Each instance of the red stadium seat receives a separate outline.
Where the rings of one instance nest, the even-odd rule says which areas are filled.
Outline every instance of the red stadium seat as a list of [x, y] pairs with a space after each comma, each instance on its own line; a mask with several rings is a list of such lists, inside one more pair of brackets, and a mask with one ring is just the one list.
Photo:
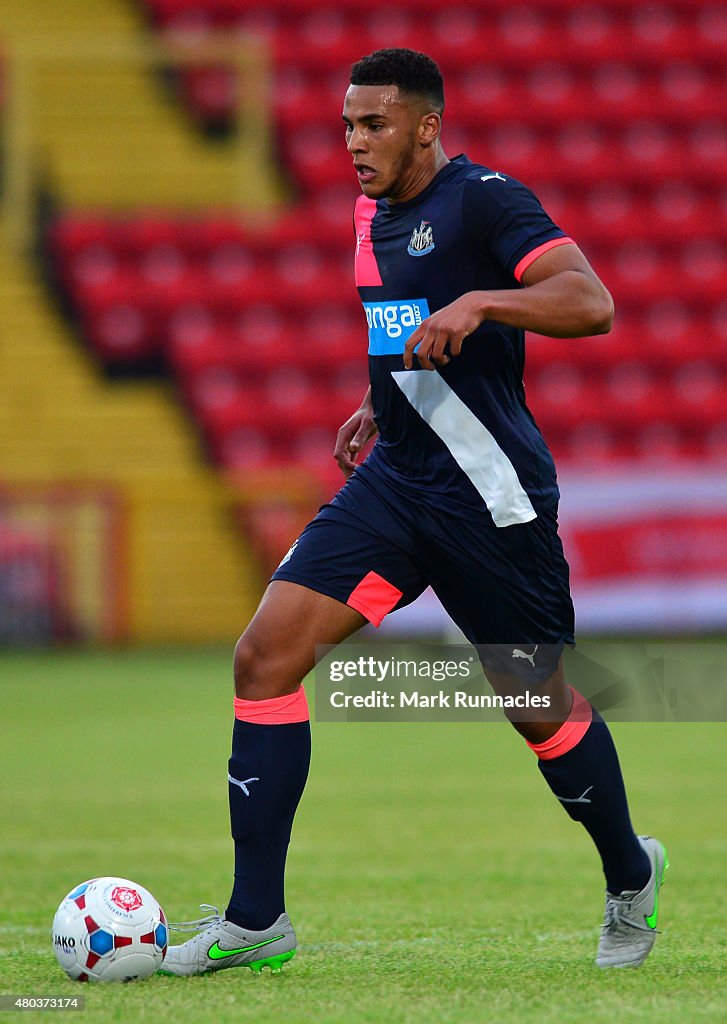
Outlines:
[[70, 287], [88, 288], [101, 287], [107, 282], [111, 280], [120, 272], [121, 266], [117, 255], [113, 248], [106, 242], [99, 241], [88, 245], [77, 251], [64, 263], [64, 275], [67, 282]]
[[186, 70], [180, 76], [181, 91], [186, 104], [195, 119], [203, 125], [230, 129], [234, 125], [240, 97], [240, 81], [238, 71], [234, 68], [222, 65], [209, 65]]
[[228, 415], [234, 416], [237, 408], [249, 399], [249, 389], [246, 389], [235, 372], [223, 365], [213, 365], [205, 369], [198, 371], [189, 382], [187, 395], [194, 412], [204, 422], [209, 418]]
[[678, 424], [706, 429], [725, 419], [724, 406], [724, 391], [725, 377], [722, 371], [706, 361], [684, 363], [674, 371], [671, 382], [670, 392], [672, 420]]
[[173, 218], [166, 216], [143, 215], [141, 216], [118, 222], [111, 228], [110, 233], [119, 249], [127, 255], [130, 260], [139, 261], [152, 249], [164, 246], [185, 248], [183, 225]]
[[266, 351], [287, 345], [292, 345], [293, 338], [291, 337], [292, 327], [290, 320], [277, 305], [257, 303], [241, 310], [235, 321], [235, 330], [243, 344], [255, 352], [257, 357], [264, 359]]
[[578, 424], [599, 422], [603, 417], [602, 398], [599, 388], [594, 388], [591, 380], [578, 368], [568, 363], [548, 363], [536, 374], [529, 378], [527, 395], [529, 404], [538, 422], [547, 433], [552, 425], [560, 429]]
[[234, 334], [229, 328], [218, 325], [206, 310], [196, 310], [190, 308], [181, 316], [174, 314], [166, 324], [166, 351], [168, 362], [185, 389], [204, 371], [215, 368], [226, 368], [235, 365], [236, 339]]
[[135, 269], [114, 265], [113, 273], [69, 275], [71, 296], [77, 304], [80, 310], [102, 308], [121, 303], [145, 305], [149, 288], [145, 288], [139, 274]]
[[707, 432], [700, 437], [702, 444], [701, 454], [720, 462], [723, 466], [727, 460], [727, 418], [723, 418], [720, 422], [716, 422]]
[[642, 310], [642, 336], [647, 346], [652, 343], [660, 343], [664, 348], [673, 347], [679, 348], [694, 329], [698, 315], [696, 310], [677, 295], [646, 305]]
[[615, 366], [607, 372], [603, 385], [604, 415], [607, 422], [623, 428], [631, 429], [664, 416], [668, 416], [665, 391], [656, 372], [642, 363], [626, 362]]
[[185, 232], [183, 244], [189, 253], [197, 257], [207, 256], [218, 249], [228, 245], [247, 245], [251, 232], [251, 228], [243, 226], [237, 217], [222, 214], [218, 215], [212, 214], [195, 221], [191, 224], [191, 230]]
[[609, 10], [607, 5], [595, 6], [578, 4], [575, 9], [566, 13], [564, 19], [564, 28], [567, 34], [565, 46], [568, 50], [575, 50], [601, 56], [615, 51], [622, 40], [622, 30], [616, 13]]
[[138, 263], [138, 270], [143, 280], [154, 286], [175, 286], [183, 277], [187, 268], [184, 253], [176, 244], [163, 243], [149, 248], [140, 256]]
[[241, 427], [219, 435], [213, 433], [208, 440], [212, 454], [225, 469], [236, 473], [271, 467], [285, 461], [276, 450], [273, 444], [262, 431], [254, 426]]
[[633, 435], [633, 455], [642, 460], [651, 463], [658, 463], [671, 466], [685, 454], [686, 436], [674, 423], [667, 420], [662, 420], [645, 424], [640, 430]]
[[590, 469], [597, 466], [619, 461], [628, 456], [628, 440], [619, 432], [612, 427], [599, 423], [584, 423], [576, 426], [566, 433], [554, 433], [552, 440], [548, 434], [546, 439], [553, 444], [554, 454], [573, 465], [581, 465]]
[[104, 364], [115, 369], [135, 368], [143, 365], [159, 354], [158, 337], [148, 310], [135, 303], [119, 301], [94, 309], [87, 308], [82, 312], [81, 321], [86, 335], [94, 352]]
[[81, 215], [60, 217], [50, 225], [48, 233], [48, 242], [56, 258], [60, 260], [69, 260], [74, 258], [79, 252], [93, 245], [109, 245], [110, 225], [108, 220], [96, 217], [85, 217]]
[[317, 193], [325, 186], [350, 184], [353, 174], [351, 157], [346, 151], [342, 129], [335, 129], [322, 125], [318, 127], [297, 127], [289, 132], [283, 131], [281, 139], [281, 150], [286, 165], [303, 190], [305, 194], [310, 195]]

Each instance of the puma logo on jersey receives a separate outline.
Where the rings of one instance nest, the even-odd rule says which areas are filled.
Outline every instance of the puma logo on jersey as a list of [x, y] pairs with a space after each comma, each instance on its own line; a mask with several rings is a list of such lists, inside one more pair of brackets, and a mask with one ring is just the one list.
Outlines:
[[481, 181], [486, 181], [490, 180], [495, 179], [502, 181], [506, 181], [506, 178], [498, 172], [481, 176]]
[[539, 645], [534, 645], [534, 650], [529, 654], [517, 648], [513, 649], [512, 656], [513, 659], [520, 658], [528, 660], [531, 664], [533, 668], [535, 668], [534, 657]]

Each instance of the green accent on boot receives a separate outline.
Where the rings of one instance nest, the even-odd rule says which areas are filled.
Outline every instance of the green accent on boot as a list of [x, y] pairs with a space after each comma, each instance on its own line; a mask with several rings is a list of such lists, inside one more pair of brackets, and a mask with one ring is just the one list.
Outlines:
[[282, 939], [285, 935], [282, 934], [271, 937], [258, 943], [248, 946], [227, 950], [221, 950], [217, 941], [208, 949], [207, 956], [213, 960], [218, 960], [228, 958], [242, 953], [249, 952]]
[[253, 972], [260, 973], [265, 966], [270, 967], [271, 973], [276, 974], [282, 971], [283, 964], [295, 957], [296, 949], [274, 956], [253, 961], [247, 965]]

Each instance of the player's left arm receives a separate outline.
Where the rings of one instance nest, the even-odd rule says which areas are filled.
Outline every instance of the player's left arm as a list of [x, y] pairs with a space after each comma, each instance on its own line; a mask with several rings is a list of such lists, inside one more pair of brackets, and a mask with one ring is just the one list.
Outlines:
[[574, 244], [563, 244], [550, 249], [532, 262], [521, 276], [522, 289], [467, 292], [423, 321], [407, 341], [404, 352], [404, 365], [410, 369], [415, 350], [422, 369], [432, 370], [449, 362], [449, 358], [460, 354], [463, 341], [486, 320], [491, 320], [551, 337], [574, 338], [606, 333], [611, 329], [615, 307], [610, 294], [593, 270], [581, 250]]

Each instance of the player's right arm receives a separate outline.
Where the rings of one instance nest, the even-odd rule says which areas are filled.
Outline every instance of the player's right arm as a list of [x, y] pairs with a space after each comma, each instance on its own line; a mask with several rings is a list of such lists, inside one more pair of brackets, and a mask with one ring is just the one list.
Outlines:
[[371, 388], [369, 387], [359, 408], [343, 425], [338, 432], [333, 456], [347, 479], [356, 468], [358, 455], [368, 440], [376, 434], [377, 428], [374, 419], [371, 398]]

